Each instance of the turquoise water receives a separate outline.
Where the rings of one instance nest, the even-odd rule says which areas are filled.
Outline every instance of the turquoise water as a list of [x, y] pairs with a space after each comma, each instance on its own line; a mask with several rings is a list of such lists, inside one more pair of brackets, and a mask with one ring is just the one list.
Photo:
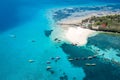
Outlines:
[[[8, 0], [3, 0], [5, 1], [0, 1], [0, 80], [62, 80], [61, 78], [64, 76], [67, 78], [63, 79], [64, 80], [73, 80], [74, 77], [76, 77], [76, 80], [83, 80], [83, 78], [86, 80], [91, 80], [91, 77], [93, 77], [92, 80], [96, 80], [104, 74], [98, 72], [102, 69], [97, 68], [99, 67], [98, 65], [95, 72], [91, 72], [97, 75], [94, 79], [94, 75], [89, 75], [91, 74], [90, 69], [87, 68], [82, 65], [79, 66], [80, 63], [76, 62], [72, 63], [67, 60], [68, 55], [72, 57], [77, 56], [83, 56], [85, 55], [80, 55], [76, 54], [76, 53], [80, 52], [84, 54], [89, 52], [92, 56], [93, 52], [88, 47], [84, 49], [83, 48], [71, 48], [71, 46], [68, 46], [67, 51], [64, 51], [66, 44], [61, 47], [57, 44], [51, 41], [50, 38], [46, 37], [44, 33], [44, 30], [51, 29], [51, 22], [48, 17], [49, 13], [47, 12], [52, 9], [57, 8], [57, 9], [65, 7], [82, 6], [93, 6], [102, 5], [110, 3], [114, 3], [115, 4], [120, 2], [119, 0], [114, 1], [112, 0], [105, 0], [107, 1], [101, 0], [102, 1], [96, 0], [87, 0], [89, 1], [79, 0], [75, 1], [71, 0], [59, 0], [53, 1], [49, 0], [43, 1], [45, 0], [22, 0], [18, 1], [12, 0], [6, 1]], [[114, 67], [110, 64], [110, 68], [111, 66], [113, 68], [108, 69], [109, 74], [104, 76], [99, 80], [118, 80], [120, 79], [118, 75], [120, 71], [117, 71], [119, 68]], [[55, 74], [51, 74], [50, 72], [46, 71], [46, 65], [47, 67], [46, 61], [49, 61], [53, 62], [49, 65], [53, 67], [52, 68]], [[52, 57], [57, 57], [55, 56], [59, 56], [62, 58], [57, 62], [53, 61], [49, 58]], [[115, 46], [115, 51], [117, 46], [117, 48], [119, 53], [120, 46], [112, 43], [108, 43]], [[96, 60], [100, 65], [104, 65], [103, 61]], [[118, 78], [119, 79], [109, 78], [105, 78], [109, 76], [113, 76]], [[102, 41], [98, 44], [98, 48], [102, 49], [101, 47]], [[30, 64], [29, 60], [33, 60], [36, 62], [31, 63]], [[112, 69], [116, 69], [116, 71], [110, 72]], [[15, 35], [16, 37], [15, 38], [11, 37], [11, 35]], [[102, 67], [103, 70], [107, 66], [108, 68], [108, 65]], [[71, 54], [67, 54], [70, 52], [66, 52], [70, 50], [71, 50]], [[120, 42], [117, 36], [118, 39], [116, 41]], [[100, 42], [96, 40], [96, 43]], [[36, 42], [31, 42], [34, 40]], [[92, 41], [90, 45], [91, 47], [92, 43]], [[111, 36], [107, 36], [110, 37], [111, 40]], [[105, 72], [107, 73], [107, 69]], [[74, 54], [76, 55], [71, 55]]]

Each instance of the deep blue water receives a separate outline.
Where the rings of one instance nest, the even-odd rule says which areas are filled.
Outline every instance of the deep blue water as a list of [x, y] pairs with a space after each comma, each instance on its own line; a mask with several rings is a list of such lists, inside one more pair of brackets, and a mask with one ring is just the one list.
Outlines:
[[[92, 71], [93, 75], [90, 75], [90, 70], [83, 66], [79, 65], [76, 62], [72, 63], [67, 60], [67, 56], [75, 57], [76, 56], [80, 56], [82, 55], [72, 54], [80, 51], [82, 53], [88, 53], [92, 54], [94, 53], [85, 49], [85, 50], [81, 47], [79, 51], [78, 48], [72, 48], [71, 45], [65, 45], [61, 47], [58, 47], [58, 45], [50, 41], [51, 40], [44, 35], [44, 30], [48, 29], [51, 27], [48, 19], [46, 15], [47, 14], [47, 10], [53, 8], [59, 8], [64, 7], [79, 6], [84, 5], [88, 7], [92, 5], [93, 6], [111, 3], [117, 4], [115, 3], [120, 3], [120, 0], [75, 0], [77, 1], [71, 0], [21, 0], [1, 0], [0, 3], [0, 80], [60, 80], [61, 75], [63, 78], [63, 74], [64, 72], [67, 76], [68, 80], [72, 80], [73, 76], [77, 78], [77, 80], [82, 80], [83, 78], [86, 80], [92, 80], [88, 78], [90, 78], [91, 77], [100, 70], [98, 67], [95, 73], [93, 72]], [[55, 57], [56, 56], [60, 56], [62, 57], [61, 61], [57, 63], [54, 62], [50, 65], [52, 66], [55, 73], [55, 74], [51, 75], [50, 73], [46, 71], [46, 62], [51, 56]], [[107, 79], [114, 80], [116, 76], [117, 78], [119, 73], [119, 68], [114, 67], [110, 67], [109, 71], [112, 70], [113, 72], [109, 72], [109, 73], [113, 73], [109, 75], [114, 77], [111, 78], [105, 78], [109, 76], [108, 74], [107, 76], [107, 71], [105, 71], [106, 75], [99, 79], [101, 80], [105, 80]], [[97, 43], [98, 47], [102, 49], [103, 48], [107, 46], [107, 44], [101, 48], [102, 40], [101, 42], [101, 40], [102, 39], [94, 41]], [[92, 79], [95, 80], [101, 77], [102, 73], [98, 73], [96, 78], [93, 77]], [[114, 44], [109, 42], [108, 44], [115, 45], [112, 47], [119, 49], [119, 45]], [[32, 59], [36, 61], [33, 63], [29, 63], [28, 60]], [[16, 38], [15, 39], [10, 37], [11, 34], [15, 34]], [[98, 60], [97, 61], [100, 65], [104, 65], [105, 64]], [[102, 67], [103, 70], [107, 66], [113, 66], [110, 64]], [[118, 71], [113, 71], [113, 69], [118, 69]], [[30, 41], [35, 39], [35, 42]], [[69, 50], [71, 50], [71, 54], [70, 55]], [[110, 39], [113, 38], [114, 40], [114, 37], [110, 37]], [[115, 41], [118, 41], [118, 43], [120, 38]], [[98, 37], [100, 36], [96, 36], [94, 39]], [[68, 47], [66, 51], [66, 46]], [[92, 42], [90, 42], [91, 46]], [[118, 78], [117, 80], [119, 80], [120, 78]], [[93, 38], [89, 39], [92, 40]], [[114, 74], [115, 72], [115, 76], [114, 76]], [[87, 77], [84, 76], [88, 75], [87, 76]], [[105, 37], [107, 36], [102, 36]], [[99, 42], [101, 43], [100, 45]], [[85, 54], [88, 55], [90, 54]], [[69, 72], [71, 71], [72, 73]]]
[[17, 0], [19, 1], [13, 0], [3, 0], [5, 1], [0, 1], [0, 15], [1, 13], [0, 18], [0, 32], [3, 32], [14, 27], [19, 24], [23, 23], [30, 20], [31, 19], [36, 15], [37, 11], [39, 11], [41, 8], [41, 10], [46, 8], [62, 6], [70, 6], [81, 5], [88, 4], [95, 5], [100, 3], [98, 2], [109, 3], [119, 3], [119, 0], [85, 0], [87, 1], [81, 0], [74, 1], [72, 0], [53, 0], [55, 1], [47, 0], [28, 0], [30, 1], [26, 0]]

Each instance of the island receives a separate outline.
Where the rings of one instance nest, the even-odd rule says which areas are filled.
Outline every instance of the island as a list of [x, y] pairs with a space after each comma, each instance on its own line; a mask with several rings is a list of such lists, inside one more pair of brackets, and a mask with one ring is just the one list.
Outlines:
[[110, 14], [103, 16], [105, 15], [97, 16], [100, 15], [101, 14], [98, 14], [99, 15], [94, 16], [95, 15], [91, 16], [93, 15], [85, 17], [81, 19], [80, 17], [80, 20], [77, 20], [79, 21], [74, 23], [73, 21], [69, 22], [71, 23], [65, 22], [64, 21], [57, 24], [61, 25], [64, 25], [75, 26], [84, 28], [93, 30], [100, 31], [111, 32], [120, 33], [120, 14], [116, 14], [108, 15]]
[[112, 15], [108, 15], [99, 17], [97, 16], [93, 16], [89, 18], [82, 20], [81, 26], [85, 28], [86, 28], [99, 31], [115, 32], [116, 32], [120, 33], [120, 15], [118, 14], [114, 14]]
[[87, 44], [87, 39], [92, 36], [94, 36], [99, 33], [104, 32], [102, 33], [109, 32], [116, 33], [120, 33], [120, 14], [118, 12], [106, 11], [85, 11], [87, 12], [79, 13], [72, 13], [74, 14], [68, 17], [58, 21], [57, 23], [56, 21], [56, 26], [58, 27], [55, 27], [52, 35], [51, 36], [53, 41], [56, 37], [60, 39], [61, 39], [61, 40], [69, 43], [76, 44], [79, 46], [85, 46], [83, 45]]

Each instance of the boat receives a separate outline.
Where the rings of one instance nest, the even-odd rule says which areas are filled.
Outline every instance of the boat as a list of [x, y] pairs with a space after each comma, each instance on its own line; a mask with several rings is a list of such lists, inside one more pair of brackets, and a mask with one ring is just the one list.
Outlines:
[[57, 56], [56, 59], [59, 60], [60, 58], [61, 57]]
[[52, 67], [51, 66], [47, 66], [46, 69], [46, 70], [50, 70]]
[[84, 65], [89, 66], [96, 66], [96, 63], [87, 63]]
[[92, 59], [94, 57], [90, 56], [89, 55], [88, 59]]
[[89, 63], [84, 64], [87, 66], [91, 66], [91, 64]]
[[27, 61], [30, 63], [32, 63], [36, 61], [31, 59]]
[[96, 63], [92, 63], [91, 66], [96, 66]]
[[96, 58], [97, 56], [98, 55], [93, 55], [93, 58]]
[[67, 60], [72, 61], [75, 59], [70, 58]]
[[58, 39], [59, 38], [55, 38], [54, 41], [57, 41]]

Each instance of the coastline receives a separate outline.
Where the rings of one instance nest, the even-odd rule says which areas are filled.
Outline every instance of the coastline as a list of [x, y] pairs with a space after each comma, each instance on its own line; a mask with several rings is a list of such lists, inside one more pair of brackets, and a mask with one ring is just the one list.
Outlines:
[[64, 25], [56, 25], [56, 29], [55, 27], [51, 35], [51, 38], [53, 42], [55, 38], [57, 38], [64, 42], [72, 44], [78, 46], [85, 46], [83, 45], [87, 44], [87, 39], [92, 36], [94, 36], [98, 33], [96, 31], [88, 29], [83, 28], [76, 26], [74, 26], [70, 25], [72, 26], [68, 25], [70, 26]]
[[86, 22], [85, 25], [81, 25], [83, 20], [90, 18], [94, 16], [99, 17], [110, 15], [113, 15], [118, 14], [119, 11], [116, 12], [112, 11], [102, 11], [104, 12], [98, 11], [93, 10], [91, 11], [80, 12], [82, 13], [78, 12], [76, 12], [72, 14], [70, 14], [72, 15], [68, 17], [63, 19], [56, 22], [55, 21], [55, 26], [54, 24], [55, 28], [54, 27], [53, 32], [51, 36], [52, 36], [52, 40], [55, 40], [53, 39], [58, 38], [65, 42], [68, 42], [74, 45], [79, 46], [83, 46], [87, 44], [87, 39], [92, 36], [94, 36], [99, 33], [112, 32], [110, 31], [106, 31], [105, 29], [105, 31], [93, 29], [91, 29], [85, 26], [89, 24], [89, 21], [86, 25]]

